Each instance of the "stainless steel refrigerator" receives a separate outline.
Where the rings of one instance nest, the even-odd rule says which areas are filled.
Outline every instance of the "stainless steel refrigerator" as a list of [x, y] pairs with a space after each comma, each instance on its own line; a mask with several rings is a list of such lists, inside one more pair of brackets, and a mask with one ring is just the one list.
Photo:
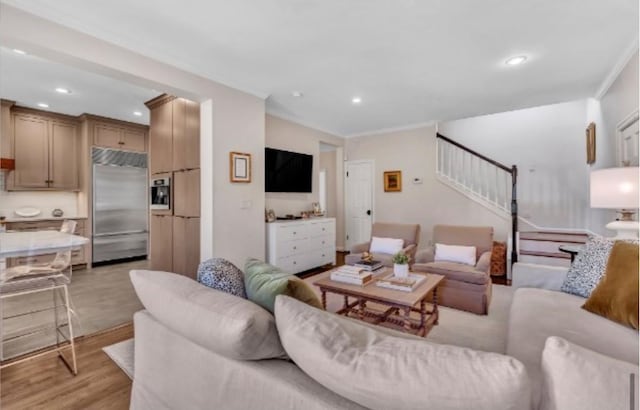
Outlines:
[[142, 153], [97, 148], [93, 148], [93, 264], [126, 259], [146, 257], [148, 250], [148, 207], [147, 192], [148, 188], [147, 155]]

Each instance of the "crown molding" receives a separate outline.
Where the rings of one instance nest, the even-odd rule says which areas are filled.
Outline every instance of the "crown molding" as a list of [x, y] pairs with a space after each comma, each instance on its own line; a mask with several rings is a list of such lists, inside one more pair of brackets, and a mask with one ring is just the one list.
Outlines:
[[611, 86], [629, 62], [639, 48], [638, 38], [636, 37], [628, 47], [623, 52], [618, 60], [604, 79], [593, 97], [598, 100], [602, 99]]
[[438, 123], [434, 120], [425, 122], [410, 124], [408, 125], [371, 130], [365, 132], [361, 132], [347, 135], [343, 138], [351, 138], [373, 136], [394, 132], [407, 131], [422, 128], [433, 126]]
[[341, 139], [345, 138], [344, 134], [322, 127], [321, 127], [316, 124], [305, 121], [291, 115], [285, 114], [277, 110], [266, 108], [265, 111], [268, 115], [287, 121], [309, 128], [322, 132]]

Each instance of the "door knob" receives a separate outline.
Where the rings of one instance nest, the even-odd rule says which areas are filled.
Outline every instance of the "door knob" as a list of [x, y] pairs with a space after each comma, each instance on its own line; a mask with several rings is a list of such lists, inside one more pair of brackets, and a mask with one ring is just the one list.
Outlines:
[[366, 212], [369, 217], [371, 214], [371, 210], [367, 210], [367, 212]]

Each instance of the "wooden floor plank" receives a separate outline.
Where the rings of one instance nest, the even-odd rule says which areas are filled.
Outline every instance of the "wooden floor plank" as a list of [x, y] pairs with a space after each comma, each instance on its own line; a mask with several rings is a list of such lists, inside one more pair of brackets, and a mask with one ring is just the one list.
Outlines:
[[0, 374], [0, 408], [9, 410], [14, 409], [106, 409], [128, 409], [131, 390], [131, 379], [101, 350], [104, 347], [133, 337], [133, 324], [128, 324], [113, 330], [86, 337], [78, 342], [77, 347], [79, 374], [74, 377], [55, 354], [49, 355], [20, 363], [2, 370]]

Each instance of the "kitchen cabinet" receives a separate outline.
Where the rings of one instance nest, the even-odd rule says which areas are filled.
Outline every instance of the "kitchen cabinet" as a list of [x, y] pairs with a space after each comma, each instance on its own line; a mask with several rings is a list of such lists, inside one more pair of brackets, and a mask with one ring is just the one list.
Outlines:
[[13, 114], [13, 130], [12, 141], [15, 164], [15, 170], [9, 173], [7, 190], [79, 190], [78, 143], [77, 123], [71, 120], [67, 121], [58, 118], [20, 112]]
[[174, 105], [173, 144], [173, 171], [195, 169], [200, 167], [200, 108], [198, 103], [183, 99], [175, 99]]
[[174, 242], [173, 233], [173, 217], [165, 215], [151, 215], [150, 220], [150, 261], [151, 269], [161, 271], [173, 272], [173, 246]]
[[152, 178], [171, 177], [172, 206], [170, 210], [151, 210], [152, 222], [150, 228], [151, 246], [150, 259], [152, 267], [173, 272], [195, 278], [200, 258], [200, 107], [199, 103], [168, 95], [162, 95], [146, 103], [150, 111], [149, 148], [150, 172]]
[[150, 174], [169, 172], [173, 171], [173, 107], [171, 102], [151, 108], [150, 114], [150, 128], [149, 132], [150, 138], [149, 145], [150, 149], [149, 158], [149, 163]]
[[173, 186], [174, 198], [174, 215], [185, 217], [200, 217], [200, 169], [194, 169], [192, 170], [174, 172]]
[[173, 253], [172, 257], [173, 268], [173, 272], [182, 274], [191, 278], [196, 279], [200, 258], [199, 237], [200, 233], [200, 218], [177, 217], [173, 217]]
[[139, 128], [133, 125], [125, 125], [126, 123], [113, 121], [103, 120], [94, 124], [94, 132], [93, 145], [106, 148], [140, 152], [146, 152], [146, 139], [147, 135], [144, 127]]

